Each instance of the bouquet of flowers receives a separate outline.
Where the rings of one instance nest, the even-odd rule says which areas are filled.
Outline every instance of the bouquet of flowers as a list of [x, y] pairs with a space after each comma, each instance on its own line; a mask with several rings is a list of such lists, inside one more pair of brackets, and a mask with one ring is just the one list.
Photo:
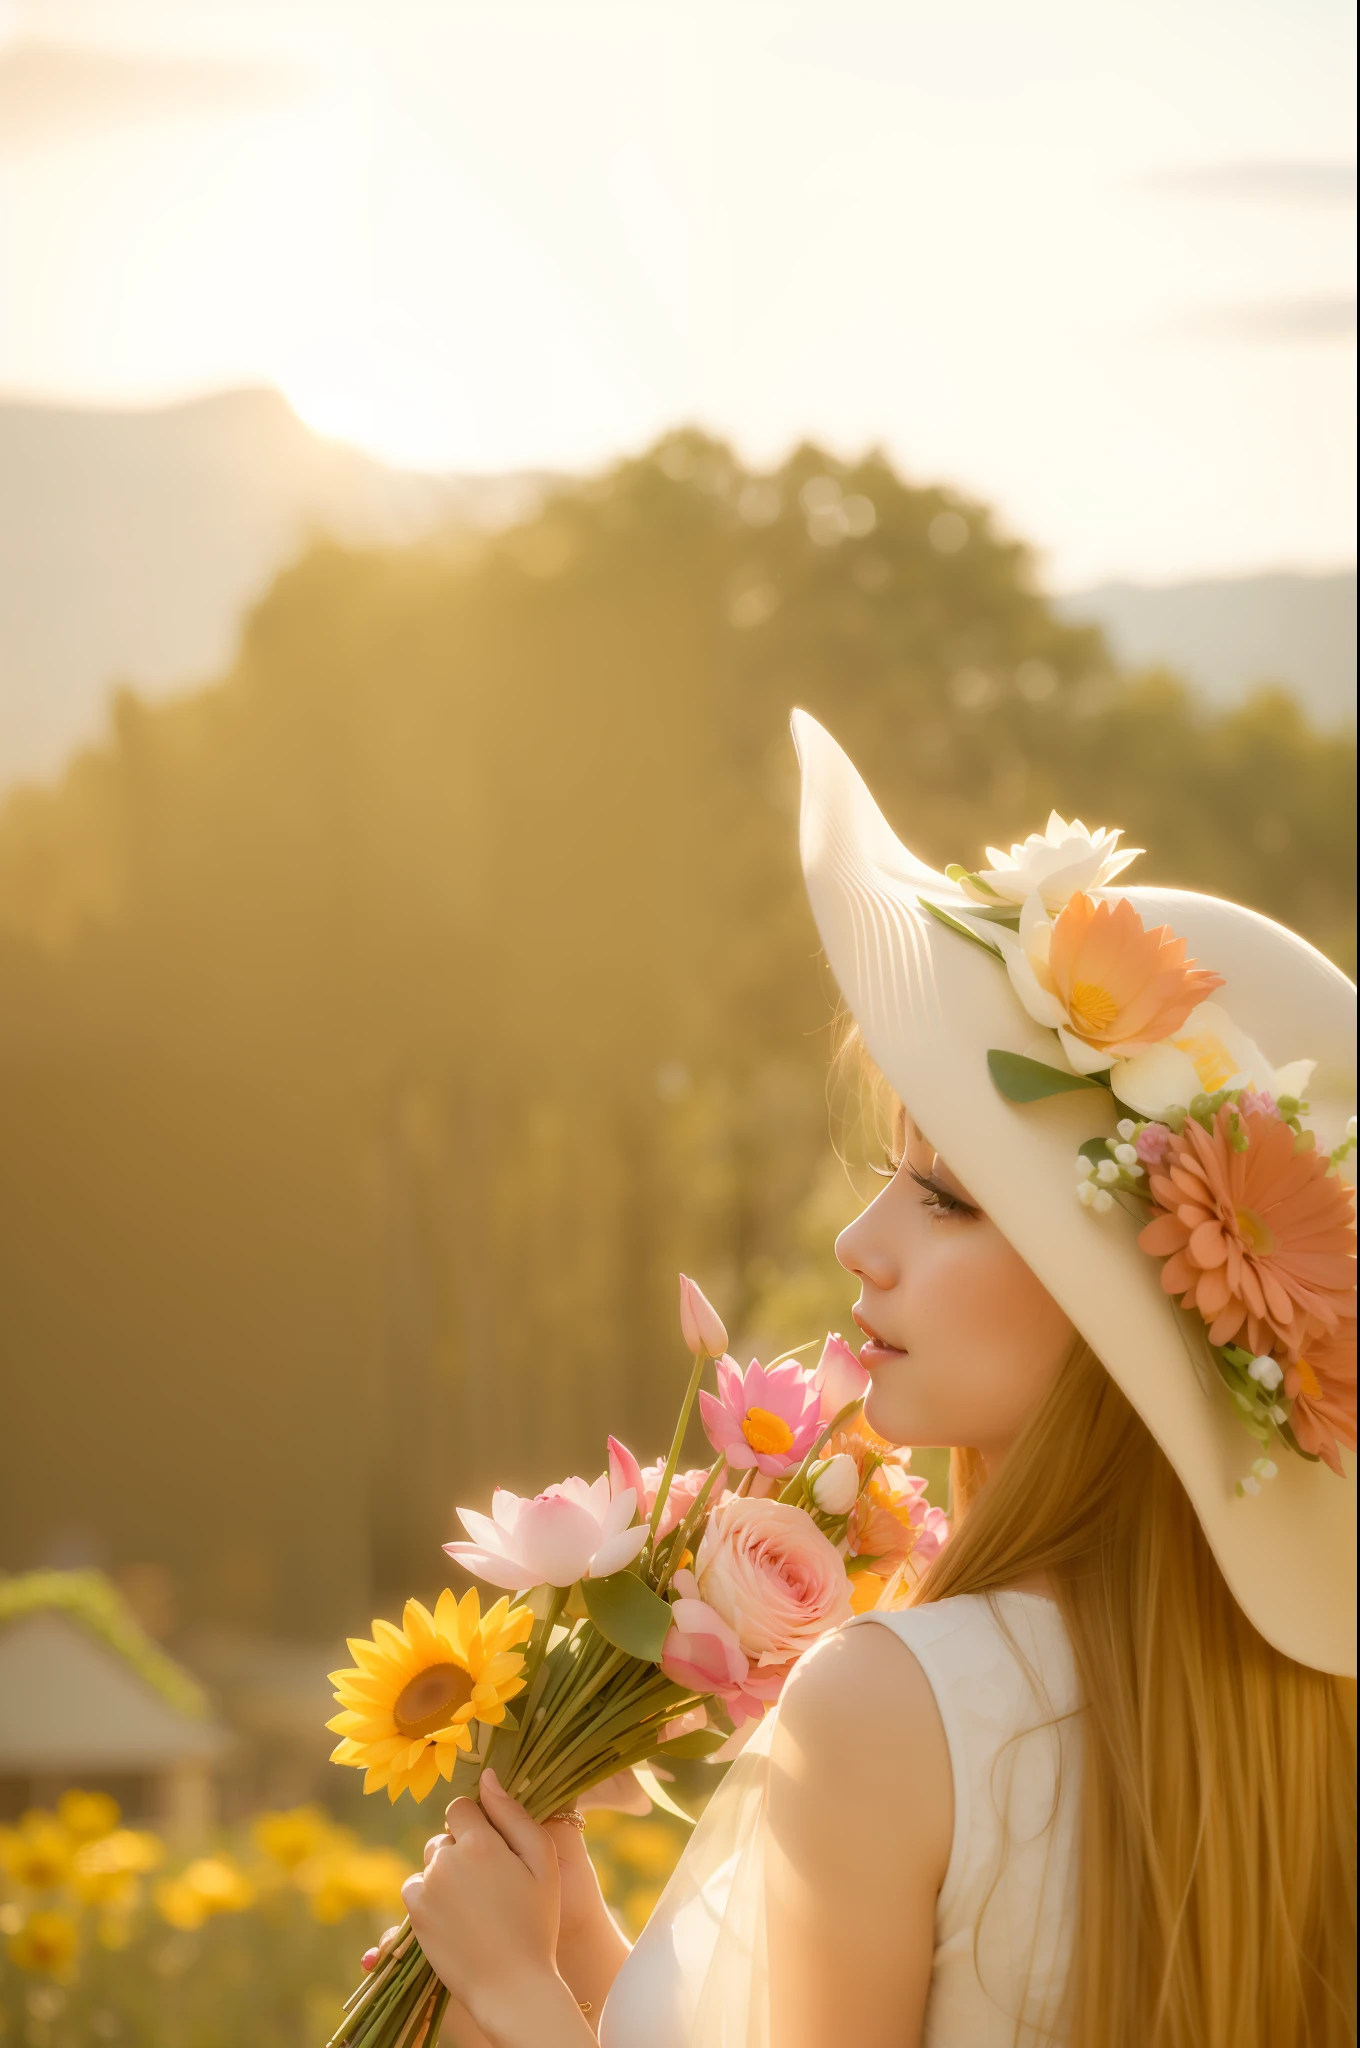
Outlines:
[[[900, 1451], [875, 1436], [862, 1419], [866, 1373], [842, 1338], [831, 1335], [810, 1372], [790, 1353], [769, 1367], [731, 1359], [721, 1318], [690, 1279], [680, 1277], [681, 1329], [694, 1361], [666, 1461], [647, 1468], [611, 1436], [606, 1470], [592, 1483], [572, 1476], [530, 1500], [496, 1489], [490, 1515], [459, 1509], [469, 1540], [445, 1548], [470, 1574], [505, 1591], [485, 1613], [477, 1590], [442, 1593], [433, 1612], [410, 1600], [400, 1628], [379, 1619], [370, 1640], [350, 1640], [355, 1666], [331, 1675], [342, 1711], [327, 1725], [341, 1737], [332, 1760], [366, 1770], [364, 1791], [424, 1799], [441, 1779], [471, 1795], [486, 1764], [535, 1819], [546, 1820], [616, 1773], [669, 1760], [732, 1755], [776, 1698], [797, 1655], [828, 1629], [874, 1604], [890, 1573], [920, 1569], [938, 1552], [947, 1526]], [[434, 2037], [448, 1998], [407, 1926], [350, 2001], [329, 2048], [420, 2048]], [[716, 1457], [708, 1468], [676, 1470], [695, 1399]], [[711, 1361], [717, 1391], [699, 1385]]]

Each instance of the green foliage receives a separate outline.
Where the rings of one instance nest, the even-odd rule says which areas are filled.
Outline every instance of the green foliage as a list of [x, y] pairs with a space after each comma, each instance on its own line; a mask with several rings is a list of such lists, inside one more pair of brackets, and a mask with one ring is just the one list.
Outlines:
[[601, 1579], [587, 1578], [581, 1582], [581, 1597], [591, 1621], [606, 1641], [629, 1656], [651, 1662], [658, 1661], [671, 1621], [670, 1606], [634, 1573], [626, 1570]]
[[[675, 1271], [694, 1271], [735, 1330], [770, 1328], [796, 1304], [847, 1299], [827, 1251], [807, 1251], [798, 1222], [824, 1170], [830, 989], [798, 878], [790, 705], [803, 703], [848, 746], [900, 830], [929, 860], [970, 865], [1058, 809], [1126, 827], [1147, 879], [1232, 892], [1349, 960], [1353, 747], [1272, 694], [1226, 716], [1202, 711], [1173, 678], [1115, 675], [1096, 634], [1056, 619], [1027, 558], [978, 505], [904, 483], [879, 456], [845, 466], [808, 447], [766, 479], [698, 435], [676, 435], [643, 458], [556, 494], [537, 517], [499, 537], [376, 554], [314, 546], [261, 603], [222, 684], [155, 709], [120, 697], [109, 744], [78, 759], [57, 788], [16, 796], [0, 820], [0, 1271], [11, 1428], [26, 1447], [0, 1502], [0, 1554], [20, 1564], [80, 1525], [122, 1560], [173, 1562], [188, 1612], [319, 1636], [366, 1617], [391, 1594], [434, 1590], [452, 1502], [601, 1467], [606, 1428], [655, 1455], [687, 1360], [675, 1330]], [[941, 554], [929, 536], [946, 510], [967, 544]]]

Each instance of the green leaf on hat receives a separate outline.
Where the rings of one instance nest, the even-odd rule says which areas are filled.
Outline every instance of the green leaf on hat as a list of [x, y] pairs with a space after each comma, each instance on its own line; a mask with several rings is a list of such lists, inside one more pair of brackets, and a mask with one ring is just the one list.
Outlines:
[[995, 889], [980, 876], [955, 863], [946, 865], [946, 876], [961, 886], [970, 882], [979, 890], [999, 902], [1003, 900]]
[[917, 900], [920, 906], [939, 922], [984, 950], [994, 957], [1000, 958], [1000, 950], [942, 907], [923, 896], [918, 896]]
[[591, 1622], [607, 1641], [626, 1654], [650, 1662], [659, 1662], [665, 1637], [672, 1623], [670, 1605], [631, 1571], [624, 1570], [600, 1579], [585, 1578], [581, 1582], [581, 1595]]
[[1102, 1084], [1094, 1078], [1059, 1069], [1024, 1056], [991, 1048], [987, 1054], [988, 1067], [994, 1083], [1004, 1098], [1016, 1103], [1027, 1103], [1079, 1089], [1100, 1088]]

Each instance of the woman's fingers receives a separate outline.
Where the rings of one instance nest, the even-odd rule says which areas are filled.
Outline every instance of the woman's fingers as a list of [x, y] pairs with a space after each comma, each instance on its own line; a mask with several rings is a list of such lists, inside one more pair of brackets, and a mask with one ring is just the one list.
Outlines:
[[502, 1838], [540, 1881], [557, 1878], [557, 1852], [547, 1831], [530, 1817], [520, 1803], [512, 1798], [501, 1786], [493, 1771], [483, 1770], [479, 1786], [483, 1812]]
[[377, 1945], [366, 1951], [362, 1959], [361, 1966], [367, 1972], [376, 1967], [379, 1962], [383, 1960], [394, 1945], [401, 1931], [399, 1926], [392, 1926], [384, 1931]]
[[447, 1832], [429, 1838], [424, 1848], [423, 1861], [424, 1865], [427, 1869], [434, 1856], [448, 1839]]

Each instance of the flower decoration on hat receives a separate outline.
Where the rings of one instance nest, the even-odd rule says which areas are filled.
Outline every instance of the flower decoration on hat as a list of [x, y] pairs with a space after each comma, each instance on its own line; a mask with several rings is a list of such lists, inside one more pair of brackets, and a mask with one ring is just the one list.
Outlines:
[[1077, 1158], [1077, 1199], [1097, 1217], [1122, 1206], [1138, 1217], [1140, 1250], [1160, 1260], [1164, 1291], [1199, 1320], [1236, 1414], [1258, 1444], [1258, 1455], [1237, 1489], [1248, 1496], [1277, 1473], [1277, 1447], [1342, 1472], [1341, 1447], [1356, 1448], [1356, 1228], [1354, 1192], [1339, 1170], [1355, 1145], [1355, 1118], [1344, 1142], [1328, 1155], [1307, 1125], [1310, 1059], [1276, 1068], [1215, 997], [1232, 995], [1222, 975], [1187, 958], [1185, 941], [1167, 927], [1148, 928], [1129, 899], [1101, 894], [1135, 855], [1116, 851], [1120, 833], [1067, 824], [1054, 812], [1044, 836], [1034, 835], [978, 873], [948, 869], [965, 902], [945, 906], [921, 896], [923, 909], [997, 957], [1029, 1019], [1053, 1034], [1046, 1059], [995, 1049], [987, 1055], [993, 1081], [1007, 1098], [1021, 1104], [1081, 1088], [1105, 1088], [1124, 1111], [1115, 1137], [1090, 1139]]

